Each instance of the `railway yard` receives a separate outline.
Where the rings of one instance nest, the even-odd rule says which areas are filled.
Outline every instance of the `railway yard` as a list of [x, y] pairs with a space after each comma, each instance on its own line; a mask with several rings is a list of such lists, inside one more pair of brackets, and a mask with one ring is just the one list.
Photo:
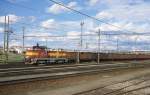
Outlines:
[[83, 64], [70, 64], [50, 65], [28, 66], [26, 67], [22, 66], [14, 68], [1, 68], [0, 71], [0, 94], [3, 95], [145, 95], [150, 94], [149, 90], [150, 84], [149, 86], [149, 81], [150, 69], [149, 60], [145, 61], [135, 61], [117, 62], [114, 64], [116, 62], [106, 62], [99, 64], [93, 63], [87, 64], [81, 63]]
[[0, 95], [150, 95], [150, 22], [150, 0], [0, 0]]
[[148, 85], [149, 79], [150, 69], [149, 71], [150, 65], [149, 54], [145, 53], [100, 53], [90, 52], [62, 51], [64, 50], [58, 51], [50, 51], [37, 44], [36, 46], [33, 46], [31, 50], [26, 50], [22, 58], [22, 62], [16, 62], [16, 63], [12, 61], [11, 64], [7, 59], [6, 61], [7, 63], [0, 65], [0, 94], [5, 95], [63, 95], [119, 95], [132, 95], [136, 94], [137, 95], [141, 95], [150, 94], [148, 88], [149, 90], [150, 85]]

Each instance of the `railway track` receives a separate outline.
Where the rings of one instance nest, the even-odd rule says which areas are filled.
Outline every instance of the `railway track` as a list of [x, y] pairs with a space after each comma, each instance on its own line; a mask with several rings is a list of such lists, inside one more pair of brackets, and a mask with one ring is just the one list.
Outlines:
[[[38, 66], [24, 67], [10, 68], [8, 68], [0, 69], [0, 72], [7, 71], [18, 70], [31, 69], [45, 68], [49, 68], [60, 67], [66, 67], [75, 66], [79, 66], [92, 65], [98, 65], [98, 64], [94, 63], [96, 64], [66, 64], [62, 65], [64, 64], [60, 65], [42, 65]], [[102, 64], [99, 64], [99, 66], [100, 65]], [[109, 64], [108, 62], [107, 64]], [[111, 63], [110, 62], [110, 64], [111, 64]]]
[[78, 69], [76, 70], [83, 69], [88, 69], [93, 68], [97, 69], [96, 68], [100, 69], [108, 67], [117, 66], [122, 66], [126, 65], [127, 67], [127, 64], [121, 63], [119, 64], [82, 64], [68, 65], [53, 66], [46, 66], [32, 67], [18, 68], [3, 69], [0, 69], [0, 77], [6, 76], [8, 75], [12, 75], [23, 74], [23, 73], [27, 74], [34, 73], [44, 72], [48, 72], [55, 71], [55, 73], [58, 69], [59, 71], [63, 70], [61, 71], [66, 70], [74, 70]]
[[24, 82], [36, 80], [49, 79], [71, 76], [74, 76], [82, 74], [87, 74], [91, 73], [107, 71], [111, 70], [120, 69], [140, 67], [144, 67], [146, 65], [150, 65], [148, 64], [127, 64], [121, 63], [119, 64], [92, 64], [84, 65], [86, 64], [69, 65], [51, 66], [46, 66], [32, 67], [18, 68], [4, 69], [0, 69], [0, 85], [10, 84], [13, 83]]
[[[149, 86], [150, 82], [150, 74], [145, 74], [145, 75], [133, 77], [133, 78], [128, 79], [118, 82], [114, 82], [110, 83], [107, 85], [102, 86], [97, 88], [86, 91], [80, 92], [72, 95], [150, 95], [150, 84]], [[146, 91], [147, 89], [147, 93]]]
[[[129, 94], [129, 93], [133, 95], [133, 94], [135, 94], [130, 92], [141, 90], [139, 89], [144, 89], [150, 87], [150, 85], [148, 85], [138, 86], [146, 82], [149, 82], [150, 84], [150, 77], [145, 77], [142, 79], [143, 78], [137, 79], [136, 79], [129, 81], [121, 83], [118, 84], [118, 83], [114, 85], [111, 85], [111, 87], [119, 86], [119, 90], [118, 88], [114, 90], [114, 88], [112, 91], [102, 94], [103, 95], [120, 95]], [[144, 93], [143, 93], [144, 95], [146, 94]]]
[[[119, 62], [121, 63], [114, 64], [110, 63], [106, 63], [96, 64], [97, 63], [93, 64], [88, 64], [90, 63], [86, 64], [72, 64], [58, 65], [44, 65], [38, 66], [24, 67], [10, 68], [6, 68], [2, 69], [1, 67], [0, 72], [0, 73], [9, 72], [7, 73], [12, 72], [22, 71], [20, 70], [24, 71], [27, 70], [40, 69], [57, 68], [72, 67], [79, 67], [80, 65], [80, 67], [84, 66], [82, 67], [87, 66], [100, 66], [98, 65], [103, 66], [107, 66], [111, 65], [109, 66], [116, 65], [126, 65], [126, 64], [130, 65], [132, 63], [123, 62]], [[137, 63], [134, 65], [138, 64], [140, 63]]]

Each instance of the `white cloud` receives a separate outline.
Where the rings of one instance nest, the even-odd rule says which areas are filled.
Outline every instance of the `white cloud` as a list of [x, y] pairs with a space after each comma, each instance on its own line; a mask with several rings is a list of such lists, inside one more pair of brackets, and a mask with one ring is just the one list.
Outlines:
[[[150, 21], [149, 14], [150, 16], [150, 7], [148, 3], [144, 2], [141, 2], [144, 0], [138, 0], [138, 2], [134, 2], [133, 4], [133, 1], [131, 6], [131, 2], [130, 2], [127, 0], [122, 0], [124, 1], [120, 0], [112, 1], [107, 0], [105, 1], [108, 1], [104, 3], [109, 7], [101, 11], [96, 14], [96, 17], [100, 19], [108, 19], [110, 20], [111, 18], [111, 21], [118, 20], [118, 21], [120, 20], [124, 21], [137, 22]], [[133, 0], [129, 0], [131, 1]], [[109, 1], [109, 4], [108, 2]]]
[[56, 4], [53, 5], [47, 9], [47, 12], [55, 14], [62, 13], [60, 12], [64, 11], [65, 8]]
[[6, 0], [12, 3], [23, 2], [27, 1], [29, 0]]
[[67, 6], [71, 8], [75, 8], [77, 6], [77, 2], [70, 2], [70, 4], [69, 2]]
[[15, 46], [22, 46], [22, 42], [15, 40], [11, 40], [13, 41], [10, 41], [9, 45], [10, 47]]
[[43, 42], [47, 41], [51, 42], [56, 41], [63, 41], [67, 40], [63, 38], [65, 37], [61, 37], [58, 35], [53, 33], [52, 35], [52, 33], [48, 31], [44, 31], [44, 29], [31, 29], [29, 33], [25, 34], [26, 36], [26, 40], [30, 41], [34, 41], [32, 40], [37, 41], [43, 41]]
[[[117, 48], [116, 45], [111, 44], [111, 42], [107, 44], [105, 43], [106, 44], [101, 44], [100, 46], [100, 50], [103, 51], [117, 50], [115, 49]], [[96, 43], [92, 44], [94, 43], [91, 43], [88, 45], [89, 49], [93, 49], [94, 51], [98, 51], [98, 44]]]
[[53, 31], [53, 29], [57, 31], [58, 31], [62, 32], [63, 30], [66, 31], [76, 30], [80, 28], [80, 22], [78, 21], [57, 21], [53, 19], [48, 19], [46, 20], [41, 22], [40, 25], [40, 26], [48, 29], [52, 29], [50, 30]]
[[80, 33], [81, 32], [75, 31], [71, 31], [67, 32], [67, 38], [70, 39], [79, 39], [80, 35], [79, 37]]
[[54, 19], [48, 19], [48, 20], [41, 22], [41, 26], [45, 28], [52, 28], [56, 27], [56, 23]]
[[101, 19], [112, 19], [113, 17], [114, 16], [110, 13], [105, 11], [101, 11], [103, 12], [98, 12], [100, 13], [96, 14], [96, 18]]
[[[52, 6], [48, 7], [46, 11], [49, 13], [58, 14], [63, 12], [70, 11], [68, 9], [64, 7], [57, 4], [53, 4]], [[77, 6], [77, 2], [71, 2], [66, 5], [66, 6], [74, 9], [81, 9]]]
[[92, 32], [97, 32], [99, 28], [100, 30], [101, 28], [101, 31], [111, 32], [126, 33], [132, 33], [132, 32], [136, 33], [134, 32], [139, 33], [146, 33], [150, 31], [150, 29], [147, 27], [150, 27], [148, 23], [144, 23], [138, 24], [140, 23], [135, 23], [123, 21], [119, 21], [117, 22], [109, 22], [109, 24], [105, 24], [105, 23], [100, 24], [100, 26], [93, 27], [91, 30], [91, 32], [94, 31]]
[[89, 0], [89, 4], [92, 6], [98, 3], [98, 1], [101, 1], [99, 0]]
[[[45, 21], [49, 21], [50, 20], [50, 25], [48, 25], [46, 26], [52, 27], [52, 26], [54, 27], [57, 22], [57, 26], [55, 28], [61, 29], [64, 30], [62, 29], [68, 30], [64, 27], [68, 27], [72, 29], [73, 30], [69, 30], [66, 33], [67, 37], [65, 38], [58, 38], [56, 37], [55, 39], [51, 38], [52, 41], [62, 41], [63, 43], [66, 42], [68, 44], [75, 43], [79, 45], [80, 39], [80, 23], [81, 21], [55, 21], [54, 19], [49, 19]], [[146, 30], [148, 30], [149, 24], [147, 23], [141, 24], [135, 23], [124, 21], [120, 21], [116, 22], [110, 22], [110, 24], [112, 24], [116, 26], [118, 26], [116, 27], [107, 24], [100, 24], [100, 28], [102, 32], [103, 31], [110, 33], [113, 32], [122, 33], [119, 30], [121, 29], [117, 27], [122, 27], [121, 30], [124, 33], [130, 33], [130, 31], [124, 31], [126, 30], [130, 30], [134, 32], [142, 33], [145, 32], [150, 32]], [[84, 20], [83, 32], [84, 32], [83, 34], [93, 35], [97, 34], [96, 32], [98, 31], [99, 27], [93, 20], [86, 19]], [[101, 36], [101, 42], [104, 43], [102, 48], [100, 49], [107, 50], [116, 50], [116, 45], [117, 37], [111, 36], [112, 37]], [[128, 42], [126, 41], [133, 42], [134, 42], [136, 37], [137, 36], [128, 36], [124, 35], [122, 36], [118, 36], [119, 41], [122, 41], [119, 43], [121, 43], [120, 47], [122, 50], [124, 49], [128, 50], [129, 48], [129, 46], [123, 45], [122, 42]], [[88, 43], [97, 43], [98, 36], [92, 36], [90, 37], [84, 37], [82, 38], [87, 39], [83, 41], [84, 45], [82, 46], [85, 46], [86, 40]], [[141, 41], [147, 41], [149, 37], [145, 37], [145, 39], [141, 39], [140, 37], [136, 40]], [[95, 48], [93, 47], [95, 46], [91, 47], [89, 46], [89, 49]], [[98, 44], [94, 44], [96, 45]], [[110, 40], [112, 41], [109, 41]], [[72, 43], [69, 43], [70, 42]], [[105, 48], [106, 47], [108, 48]]]
[[28, 17], [31, 22], [34, 22], [36, 19], [36, 17], [34, 16], [30, 16]]
[[4, 32], [4, 30], [1, 26], [0, 28], [0, 32]]
[[51, 29], [52, 32], [53, 30], [53, 29], [57, 31], [63, 32], [63, 31], [67, 32], [68, 31], [81, 31], [81, 27], [80, 23], [83, 22], [84, 22], [83, 29], [84, 33], [86, 33], [88, 32], [88, 30], [93, 29], [94, 25], [95, 27], [95, 22], [94, 24], [93, 20], [89, 19], [85, 19], [81, 21], [82, 20], [72, 20], [58, 21], [54, 19], [49, 19], [42, 21], [40, 24], [40, 26], [46, 28]]
[[[19, 21], [19, 19], [20, 21], [22, 17], [14, 15], [15, 14], [10, 14], [6, 16], [8, 17], [9, 16], [10, 23], [15, 23]], [[5, 16], [0, 16], [0, 23], [4, 23], [5, 21]], [[7, 19], [8, 18], [6, 18], [6, 19]]]
[[121, 5], [136, 5], [140, 4], [144, 2], [144, 0], [103, 0], [102, 2], [103, 4], [107, 4], [109, 6], [113, 6], [118, 5], [116, 6]]
[[[50, 32], [43, 32], [43, 29], [31, 29], [31, 30], [29, 30], [30, 32], [28, 32], [27, 34], [25, 34], [27, 37], [26, 37], [26, 40], [46, 41], [46, 39], [48, 39], [48, 41], [52, 41], [52, 40], [47, 38], [47, 36], [51, 36], [52, 34]], [[35, 36], [35, 37], [32, 37], [32, 36]], [[30, 37], [31, 36], [31, 37]], [[40, 37], [41, 36], [41, 37]]]

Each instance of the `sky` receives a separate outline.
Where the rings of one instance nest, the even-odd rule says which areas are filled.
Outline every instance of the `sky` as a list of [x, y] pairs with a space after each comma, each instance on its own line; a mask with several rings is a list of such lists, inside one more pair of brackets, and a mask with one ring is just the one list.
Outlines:
[[[98, 19], [99, 21], [91, 19], [91, 18], [78, 14], [52, 2], [49, 0], [0, 0], [0, 46], [3, 46], [4, 22], [4, 17], [5, 15], [10, 17], [10, 29], [14, 32], [10, 34], [10, 46], [22, 46], [22, 28], [25, 27], [25, 47], [36, 45], [37, 42], [41, 45], [46, 45], [50, 48], [76, 49], [91, 50], [98, 50], [98, 30], [100, 29], [101, 33], [100, 40], [100, 49], [105, 51], [110, 50], [130, 51], [137, 50], [150, 50], [150, 34], [149, 36], [150, 30], [150, 0], [54, 0], [61, 3], [66, 6]], [[83, 27], [83, 35], [89, 35], [87, 36], [82, 36], [83, 42], [82, 48], [80, 45], [81, 22], [84, 22]], [[146, 34], [144, 35], [122, 35], [125, 34], [130, 34], [132, 33]], [[121, 35], [107, 35], [109, 34], [123, 34]], [[39, 37], [32, 37], [37, 36]]]

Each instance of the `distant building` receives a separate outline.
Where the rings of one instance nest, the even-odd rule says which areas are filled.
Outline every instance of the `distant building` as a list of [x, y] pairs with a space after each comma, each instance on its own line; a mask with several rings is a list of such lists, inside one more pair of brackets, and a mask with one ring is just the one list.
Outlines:
[[19, 54], [23, 53], [24, 50], [23, 50], [21, 46], [13, 46], [11, 47], [10, 47], [9, 51], [15, 53]]

